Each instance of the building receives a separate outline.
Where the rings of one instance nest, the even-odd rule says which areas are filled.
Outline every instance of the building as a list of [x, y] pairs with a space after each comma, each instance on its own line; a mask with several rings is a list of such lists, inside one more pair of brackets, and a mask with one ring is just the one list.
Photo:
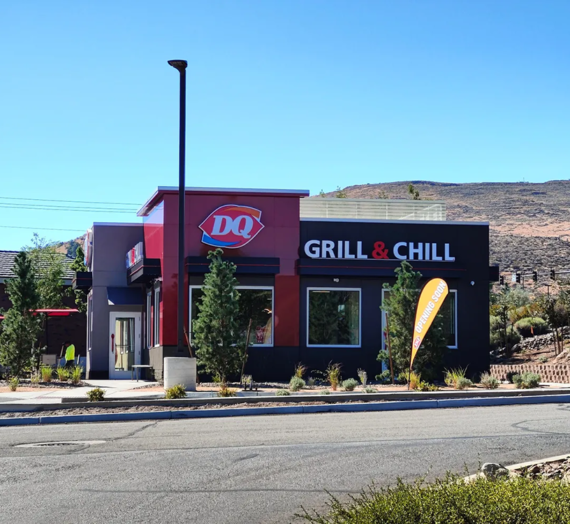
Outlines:
[[[310, 369], [324, 369], [330, 361], [342, 363], [345, 376], [355, 376], [357, 367], [368, 370], [370, 376], [380, 371], [376, 356], [384, 344], [383, 285], [394, 281], [394, 270], [406, 259], [426, 278], [441, 277], [447, 280], [451, 291], [443, 309], [450, 349], [446, 365], [468, 367], [472, 373], [489, 368], [489, 281], [498, 277], [496, 268], [489, 268], [489, 228], [487, 223], [461, 223], [445, 221], [445, 204], [431, 201], [389, 201], [325, 199], [307, 199], [308, 192], [291, 190], [186, 189], [185, 274], [186, 329], [192, 333], [192, 320], [196, 318], [203, 280], [208, 268], [207, 252], [220, 246], [225, 256], [236, 264], [241, 296], [257, 304], [251, 330], [252, 342], [246, 369], [257, 381], [289, 379], [296, 363], [302, 362]], [[161, 379], [163, 357], [177, 356], [177, 332], [178, 212], [177, 188], [162, 188], [157, 190], [138, 212], [142, 224], [94, 224], [87, 237], [86, 256], [90, 273], [78, 274], [75, 286], [88, 290], [87, 370], [90, 377], [130, 378], [132, 364], [151, 364], [154, 376]]]
[[[85, 356], [86, 352], [86, 314], [76, 313], [68, 316], [50, 316], [45, 325], [45, 329], [40, 335], [38, 341], [40, 347], [47, 346], [46, 355], [59, 355], [64, 342], [68, 340], [74, 342], [78, 355]], [[0, 252], [0, 310], [7, 310], [12, 306], [6, 291], [6, 280], [14, 277], [12, 270], [14, 261], [18, 251], [4, 251]], [[64, 291], [70, 289], [75, 275], [71, 268], [74, 259], [61, 254], [65, 269], [63, 283]], [[63, 302], [65, 308], [76, 308], [75, 297], [64, 292]]]

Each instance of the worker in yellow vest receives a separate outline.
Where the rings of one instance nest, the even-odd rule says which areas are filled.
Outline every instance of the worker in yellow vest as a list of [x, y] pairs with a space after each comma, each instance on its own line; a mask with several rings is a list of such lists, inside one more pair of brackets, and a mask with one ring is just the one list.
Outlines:
[[65, 361], [66, 359], [65, 367], [70, 367], [74, 366], [75, 362], [75, 346], [68, 341], [66, 341], [63, 346], [61, 351], [60, 358], [62, 358], [65, 349]]

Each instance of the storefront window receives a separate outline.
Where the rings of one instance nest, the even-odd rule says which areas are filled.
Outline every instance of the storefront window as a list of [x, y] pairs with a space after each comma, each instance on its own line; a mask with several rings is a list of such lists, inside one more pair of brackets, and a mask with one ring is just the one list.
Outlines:
[[157, 282], [154, 287], [153, 313], [154, 319], [154, 323], [153, 342], [154, 346], [160, 345], [160, 284], [161, 283]]
[[360, 290], [352, 289], [334, 289], [308, 288], [308, 346], [360, 346]]
[[148, 290], [146, 294], [146, 303], [145, 326], [145, 331], [146, 347], [149, 348], [153, 346], [152, 333], [152, 319], [151, 315], [152, 309], [152, 290]]
[[[250, 345], [257, 346], [273, 346], [273, 289], [260, 287], [244, 287], [238, 286], [237, 288], [240, 294], [239, 302], [240, 310], [238, 321], [240, 332], [240, 338], [246, 339], [248, 327], [250, 327]], [[201, 287], [191, 287], [190, 292], [190, 312], [191, 338], [193, 341], [193, 322], [198, 318], [199, 312], [199, 305], [204, 294]]]
[[[441, 307], [438, 316], [443, 316], [443, 324], [444, 334], [447, 340], [447, 346], [451, 349], [456, 349], [458, 344], [457, 341], [457, 290], [450, 290], [449, 293]], [[390, 291], [385, 289], [382, 293], [383, 303], [388, 298]], [[386, 313], [383, 312], [382, 317], [383, 329], [383, 333], [385, 333], [386, 325]], [[384, 335], [383, 345], [383, 349], [385, 349], [385, 337]]]

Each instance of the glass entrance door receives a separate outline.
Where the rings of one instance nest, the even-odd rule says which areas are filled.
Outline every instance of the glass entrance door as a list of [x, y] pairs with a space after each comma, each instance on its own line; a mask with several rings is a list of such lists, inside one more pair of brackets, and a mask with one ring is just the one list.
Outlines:
[[109, 365], [109, 379], [131, 378], [133, 366], [141, 364], [141, 352], [140, 313], [116, 313], [114, 312], [110, 314], [110, 342]]

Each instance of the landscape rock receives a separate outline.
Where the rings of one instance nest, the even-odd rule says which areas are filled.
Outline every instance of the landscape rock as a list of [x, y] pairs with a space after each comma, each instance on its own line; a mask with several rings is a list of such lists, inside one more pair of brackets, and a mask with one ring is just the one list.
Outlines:
[[491, 479], [495, 479], [503, 477], [509, 477], [509, 470], [500, 464], [496, 463], [486, 463], [481, 466], [481, 471], [485, 477]]

